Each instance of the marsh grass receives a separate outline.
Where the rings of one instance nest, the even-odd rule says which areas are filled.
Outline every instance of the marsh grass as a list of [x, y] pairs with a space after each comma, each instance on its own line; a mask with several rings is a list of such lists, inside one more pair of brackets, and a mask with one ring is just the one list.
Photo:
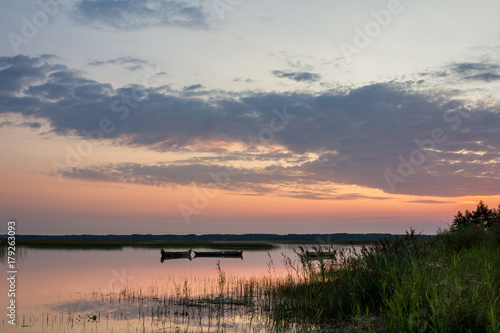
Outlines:
[[[370, 247], [365, 246], [357, 253], [336, 250], [334, 260], [321, 260], [315, 263], [302, 259], [298, 262], [288, 261], [299, 281], [287, 280], [277, 281], [270, 294], [272, 307], [270, 312], [276, 322], [314, 322], [318, 325], [336, 323], [337, 327], [386, 332], [500, 332], [500, 252], [497, 232], [474, 228], [452, 232], [443, 232], [435, 239], [423, 241], [412, 231], [397, 240], [383, 240]], [[304, 258], [305, 248], [299, 248], [299, 258]], [[317, 247], [315, 251], [325, 251], [329, 249]]]
[[[95, 329], [101, 331], [104, 326], [127, 331], [150, 332], [366, 332], [500, 332], [500, 241], [498, 228], [488, 230], [473, 228], [440, 232], [436, 238], [423, 240], [412, 230], [396, 240], [382, 240], [373, 245], [340, 249], [333, 245], [299, 246], [292, 257], [284, 256], [288, 273], [282, 276], [276, 274], [272, 257], [268, 264], [268, 276], [252, 278], [227, 275], [218, 262], [214, 268], [218, 275], [214, 277], [161, 277], [150, 285], [126, 285], [119, 291], [107, 293], [97, 292], [92, 295], [93, 301], [99, 307], [82, 312], [63, 315], [52, 322], [65, 327], [72, 326], [71, 331]], [[306, 250], [329, 254], [312, 261], [306, 254]], [[51, 327], [47, 316], [45, 326]]]
[[189, 279], [181, 280], [177, 278], [170, 277], [165, 281], [158, 281], [146, 288], [139, 286], [124, 287], [120, 292], [104, 294], [97, 293], [93, 295], [94, 300], [104, 305], [101, 310], [106, 308], [114, 310], [106, 312], [106, 316], [119, 321], [132, 320], [135, 327], [140, 320], [147, 327], [146, 331], [155, 331], [163, 327], [166, 332], [176, 331], [183, 332], [217, 331], [238, 332], [255, 332], [262, 331], [267, 332], [272, 325], [272, 321], [265, 309], [271, 307], [264, 307], [264, 292], [268, 287], [269, 279], [245, 279], [226, 275], [218, 263], [217, 268], [218, 276], [214, 278]]

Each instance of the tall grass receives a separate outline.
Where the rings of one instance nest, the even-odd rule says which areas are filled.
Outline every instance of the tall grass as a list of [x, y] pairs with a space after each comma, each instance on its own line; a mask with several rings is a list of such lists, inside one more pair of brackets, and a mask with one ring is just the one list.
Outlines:
[[[269, 277], [247, 279], [226, 275], [218, 262], [215, 268], [218, 274], [216, 278], [195, 277], [191, 280], [158, 280], [151, 286], [128, 286], [116, 293], [94, 295], [101, 305], [100, 311], [108, 309], [105, 315], [90, 313], [80, 316], [93, 324], [103, 325], [101, 317], [120, 321], [136, 319], [151, 328], [141, 331], [168, 331], [197, 332], [214, 330], [232, 332], [323, 332], [344, 331], [399, 332], [500, 332], [500, 246], [499, 227], [487, 229], [467, 228], [440, 232], [435, 239], [421, 240], [413, 230], [397, 240], [382, 240], [371, 246], [364, 246], [357, 250], [353, 248], [339, 249], [333, 246], [299, 247], [294, 258], [285, 257], [289, 273], [284, 277], [276, 275], [271, 257], [269, 264]], [[309, 260], [308, 250], [329, 254], [320, 260]], [[71, 325], [86, 325], [72, 319]]]
[[[362, 329], [374, 331], [407, 332], [500, 332], [500, 250], [497, 231], [474, 228], [441, 233], [436, 239], [421, 241], [412, 230], [406, 236], [393, 241], [383, 240], [370, 247], [363, 247], [359, 253], [336, 251], [334, 260], [324, 260], [314, 264], [304, 259], [297, 262], [287, 259], [297, 279], [279, 280], [269, 293], [272, 305], [271, 313], [276, 322], [281, 323], [289, 321], [345, 326], [358, 326]], [[305, 258], [304, 251], [301, 247], [298, 257]]]

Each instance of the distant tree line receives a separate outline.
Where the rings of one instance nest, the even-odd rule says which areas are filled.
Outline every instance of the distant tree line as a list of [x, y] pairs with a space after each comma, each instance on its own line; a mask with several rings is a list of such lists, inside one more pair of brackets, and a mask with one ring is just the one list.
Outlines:
[[[222, 242], [226, 241], [237, 242], [260, 242], [304, 242], [325, 243], [339, 241], [345, 242], [354, 241], [374, 241], [384, 239], [395, 239], [405, 235], [398, 235], [387, 233], [351, 234], [347, 233], [335, 233], [333, 234], [289, 234], [285, 235], [271, 234], [215, 234], [197, 235], [193, 234], [185, 235], [159, 235], [143, 234], [121, 235], [93, 235], [89, 234], [79, 235], [16, 235], [17, 239], [74, 240], [117, 240], [121, 241], [125, 240], [132, 241], [207, 241]], [[434, 237], [427, 235], [419, 235], [423, 239]], [[0, 235], [0, 238], [6, 238], [8, 235]]]

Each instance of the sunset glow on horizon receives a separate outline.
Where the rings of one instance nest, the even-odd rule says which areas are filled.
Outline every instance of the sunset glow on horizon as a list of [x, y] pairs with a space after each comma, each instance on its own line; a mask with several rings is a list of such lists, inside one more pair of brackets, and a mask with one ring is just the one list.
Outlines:
[[346, 3], [338, 1], [222, 1], [226, 6], [216, 7], [214, 1], [113, 0], [31, 1], [0, 3], [2, 42], [0, 46], [0, 124], [1, 220], [16, 219], [19, 234], [73, 234], [344, 233], [403, 233], [411, 228], [430, 235], [446, 227], [458, 210], [473, 209], [481, 199], [493, 209], [500, 204], [500, 44], [497, 1], [483, 1], [481, 5], [462, 0], [453, 3], [400, 0]]

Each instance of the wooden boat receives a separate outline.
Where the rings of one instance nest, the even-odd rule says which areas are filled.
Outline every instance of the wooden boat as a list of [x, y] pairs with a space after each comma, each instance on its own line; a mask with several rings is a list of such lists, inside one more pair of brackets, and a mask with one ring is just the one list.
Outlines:
[[187, 251], [166, 251], [163, 249], [161, 249], [161, 256], [166, 259], [169, 258], [187, 258], [191, 259], [192, 248]]
[[335, 259], [336, 257], [336, 253], [325, 252], [311, 251], [306, 251], [303, 256], [304, 259], [311, 260], [318, 260], [331, 259]]
[[243, 250], [238, 250], [240, 251], [214, 251], [204, 252], [194, 251], [195, 256], [194, 257], [212, 257], [231, 258], [235, 258], [239, 257], [243, 258], [242, 257]]

